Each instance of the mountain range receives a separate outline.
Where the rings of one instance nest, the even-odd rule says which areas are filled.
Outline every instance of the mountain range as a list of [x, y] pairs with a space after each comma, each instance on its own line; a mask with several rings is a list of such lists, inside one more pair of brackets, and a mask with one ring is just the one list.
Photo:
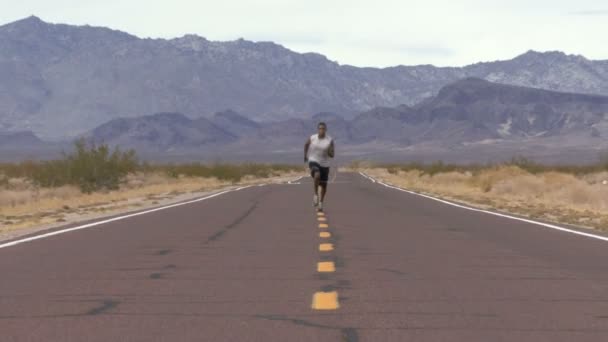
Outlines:
[[567, 93], [493, 83], [478, 78], [466, 78], [443, 87], [437, 95], [414, 106], [378, 107], [347, 119], [335, 113], [319, 113], [310, 118], [292, 119], [270, 122], [255, 122], [233, 111], [219, 112], [209, 118], [192, 119], [180, 113], [161, 113], [134, 118], [115, 119], [94, 129], [85, 135], [87, 139], [112, 145], [136, 148], [139, 152], [158, 156], [246, 154], [287, 155], [300, 156], [304, 140], [315, 131], [318, 122], [325, 121], [340, 150], [354, 157], [366, 154], [379, 157], [387, 157], [392, 153], [404, 155], [409, 153], [456, 157], [465, 155], [475, 161], [475, 151], [504, 151], [503, 159], [518, 154], [557, 155], [578, 149], [589, 158], [595, 157], [600, 148], [608, 148], [608, 96]]
[[[453, 89], [447, 86], [462, 79], [474, 77], [496, 83], [574, 93], [608, 95], [608, 61], [592, 61], [583, 57], [556, 52], [528, 52], [511, 60], [481, 63], [463, 67], [401, 66], [386, 68], [362, 68], [338, 64], [317, 53], [297, 53], [271, 42], [253, 42], [242, 39], [224, 42], [211, 41], [193, 34], [173, 39], [144, 39], [107, 28], [46, 23], [35, 16], [0, 26], [0, 131], [31, 131], [44, 139], [66, 139], [78, 136], [114, 119], [122, 118], [111, 123], [118, 132], [132, 130], [130, 119], [156, 113], [181, 113], [178, 122], [193, 120], [195, 126], [181, 128], [171, 139], [154, 142], [158, 147], [167, 148], [177, 136], [185, 137], [184, 143], [233, 143], [269, 127], [258, 122], [273, 122], [288, 129], [294, 129], [320, 111], [334, 113], [347, 120], [358, 119], [346, 126], [358, 134], [351, 139], [373, 138], [378, 133], [359, 132], [357, 122], [381, 113], [390, 120], [408, 116], [404, 127], [374, 121], [373, 126], [384, 127], [391, 133], [391, 140], [409, 143], [438, 134], [441, 126], [433, 126], [425, 133], [399, 135], [430, 117], [442, 115], [441, 110], [425, 111], [430, 104], [446, 98]], [[526, 126], [539, 135], [544, 121], [526, 124], [526, 120], [500, 122], [503, 134], [496, 131], [496, 121], [507, 115], [502, 112], [487, 125], [493, 133], [459, 121], [461, 117], [454, 114], [450, 120], [460, 126], [449, 128], [472, 134], [469, 140], [484, 137], [492, 139], [521, 134]], [[231, 109], [250, 120], [236, 123], [234, 127], [225, 127], [221, 122], [233, 124], [229, 114], [214, 119], [213, 114]], [[194, 138], [198, 125], [202, 131], [217, 126], [224, 127], [225, 132], [210, 135], [200, 142]], [[105, 132], [111, 141], [120, 133]], [[539, 115], [546, 113], [541, 105]], [[410, 117], [409, 112], [414, 109], [416, 113]], [[537, 111], [527, 107], [528, 113]]]

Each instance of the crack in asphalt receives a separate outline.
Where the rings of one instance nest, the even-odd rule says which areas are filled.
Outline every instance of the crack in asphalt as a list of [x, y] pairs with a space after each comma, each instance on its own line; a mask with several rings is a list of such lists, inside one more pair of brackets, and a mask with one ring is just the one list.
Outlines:
[[342, 328], [341, 331], [342, 336], [342, 340], [345, 342], [358, 342], [359, 340], [357, 331], [353, 328]]
[[219, 239], [230, 230], [236, 227], [255, 211], [258, 205], [258, 201], [255, 201], [243, 214], [238, 217], [232, 222], [221, 229], [209, 237], [205, 243], [207, 244], [218, 240]]
[[103, 304], [101, 306], [94, 308], [83, 314], [86, 316], [93, 316], [102, 314], [118, 306], [121, 302], [114, 300], [109, 299], [111, 300], [103, 300], [101, 304]]
[[321, 324], [308, 321], [302, 319], [292, 318], [287, 317], [282, 315], [256, 315], [253, 317], [257, 318], [274, 321], [284, 321], [292, 323], [295, 325], [309, 327], [332, 330], [336, 330], [340, 332], [342, 341], [347, 342], [359, 342], [357, 330], [353, 328], [345, 328], [338, 326]]
[[406, 273], [398, 270], [386, 268], [377, 268], [376, 270], [384, 272], [392, 273], [393, 274], [405, 276], [409, 274]]

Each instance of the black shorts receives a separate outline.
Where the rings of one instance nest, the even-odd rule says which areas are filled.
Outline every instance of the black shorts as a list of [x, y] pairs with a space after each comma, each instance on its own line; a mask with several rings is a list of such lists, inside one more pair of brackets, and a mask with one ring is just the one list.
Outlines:
[[311, 173], [311, 177], [314, 177], [314, 173], [318, 171], [320, 174], [320, 180], [323, 184], [328, 182], [330, 168], [328, 167], [323, 167], [319, 164], [316, 162], [309, 162], [309, 166]]

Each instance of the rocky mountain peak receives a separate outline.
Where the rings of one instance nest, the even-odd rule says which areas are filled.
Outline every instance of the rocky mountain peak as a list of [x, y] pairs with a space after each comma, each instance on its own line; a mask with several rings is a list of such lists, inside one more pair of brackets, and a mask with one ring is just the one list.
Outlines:
[[553, 63], [580, 63], [588, 61], [585, 57], [578, 55], [570, 55], [565, 53], [561, 51], [551, 51], [541, 52], [533, 50], [530, 50], [525, 53], [514, 58], [513, 62], [519, 62], [523, 63], [532, 64], [551, 65]]
[[183, 49], [190, 49], [196, 51], [201, 51], [207, 47], [210, 42], [206, 38], [193, 34], [188, 34], [178, 38], [172, 39], [171, 42], [177, 47]]
[[33, 15], [17, 21], [0, 26], [0, 30], [5, 30], [9, 31], [16, 30], [36, 30], [44, 27], [50, 25], [42, 20], [36, 16]]

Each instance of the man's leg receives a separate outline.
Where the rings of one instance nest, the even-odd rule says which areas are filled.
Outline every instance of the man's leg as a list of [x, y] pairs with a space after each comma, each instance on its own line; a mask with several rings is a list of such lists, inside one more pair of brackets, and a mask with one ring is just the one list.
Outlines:
[[318, 190], [321, 180], [320, 172], [318, 170], [314, 172], [313, 181], [314, 191], [315, 195], [319, 196], [318, 195]]
[[322, 203], [324, 200], [327, 189], [327, 182], [325, 181], [320, 183], [321, 187], [321, 195], [320, 199]]
[[321, 212], [323, 209], [323, 204], [327, 190], [328, 181], [329, 175], [329, 168], [320, 168], [320, 178], [321, 192], [320, 201], [318, 207], [318, 208]]
[[329, 167], [324, 167], [320, 169], [320, 183], [322, 187], [321, 196], [321, 202], [323, 202], [327, 191], [327, 187], [329, 179]]
[[319, 211], [323, 211], [323, 204], [326, 193], [327, 187], [327, 181], [320, 180], [321, 191], [320, 200], [317, 206], [317, 210]]
[[319, 201], [318, 190], [321, 178], [321, 173], [318, 166], [313, 163], [310, 163], [309, 166], [311, 170], [311, 175], [313, 179], [313, 189], [314, 195], [313, 200], [313, 204], [315, 207], [318, 206]]

